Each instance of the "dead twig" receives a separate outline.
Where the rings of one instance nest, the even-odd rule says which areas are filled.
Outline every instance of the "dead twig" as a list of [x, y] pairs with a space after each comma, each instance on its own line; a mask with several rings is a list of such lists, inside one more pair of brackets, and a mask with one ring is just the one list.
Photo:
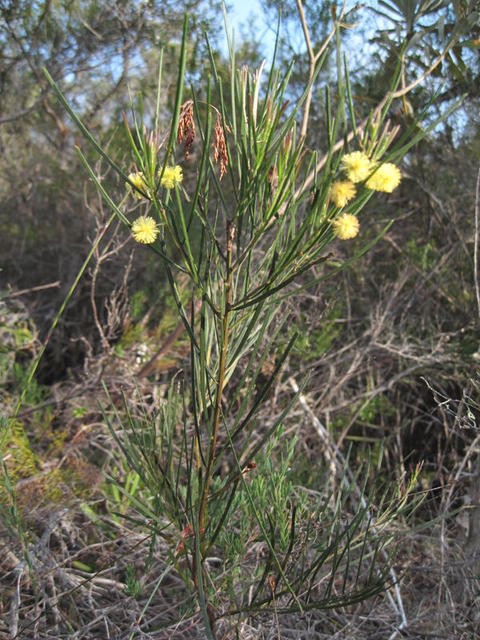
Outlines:
[[26, 289], [21, 290], [8, 293], [0, 297], [2, 300], [14, 298], [22, 296], [27, 294], [45, 290], [53, 288], [58, 288], [62, 285], [60, 281], [56, 281], [48, 284], [40, 285]]
[[312, 98], [313, 88], [312, 84], [314, 79], [316, 66], [321, 56], [336, 33], [338, 28], [339, 23], [344, 14], [346, 3], [344, 0], [340, 14], [337, 19], [333, 16], [333, 28], [317, 52], [314, 52], [311, 42], [309, 31], [306, 21], [302, 1], [297, 0], [297, 6], [307, 48], [309, 63], [308, 93], [305, 102], [304, 111], [301, 129], [301, 137], [303, 140], [306, 136], [308, 126], [310, 107]]

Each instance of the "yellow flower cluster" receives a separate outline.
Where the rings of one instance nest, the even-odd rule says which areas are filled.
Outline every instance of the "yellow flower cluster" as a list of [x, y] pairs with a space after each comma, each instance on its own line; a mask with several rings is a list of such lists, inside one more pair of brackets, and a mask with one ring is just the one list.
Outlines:
[[354, 185], [351, 181], [339, 181], [341, 180], [333, 182], [330, 191], [330, 195], [332, 200], [336, 207], [341, 208], [343, 207], [355, 197], [356, 193], [356, 189]]
[[[183, 173], [182, 169], [179, 165], [169, 167], [168, 165], [165, 169], [161, 178], [161, 186], [167, 189], [173, 189], [177, 185], [181, 183], [183, 179]], [[161, 169], [158, 174], [161, 175]]]
[[132, 225], [131, 230], [134, 240], [143, 244], [152, 244], [156, 239], [159, 233], [159, 227], [153, 218], [149, 216], [141, 216], [134, 221]]
[[393, 163], [386, 163], [378, 164], [369, 159], [367, 155], [360, 151], [356, 151], [351, 153], [344, 155], [341, 162], [341, 166], [347, 175], [350, 182], [354, 183], [366, 181], [365, 185], [368, 189], [390, 193], [400, 184], [401, 178], [401, 172]]
[[356, 151], [343, 156], [341, 162], [341, 167], [347, 175], [349, 180], [353, 183], [361, 182], [367, 179], [373, 170], [375, 165], [368, 157], [367, 155], [360, 151]]
[[[133, 172], [128, 175], [129, 182], [126, 183], [127, 190], [132, 192], [134, 196], [139, 199], [146, 198], [150, 198], [150, 193], [144, 174], [141, 172]], [[161, 180], [160, 179], [161, 186], [167, 189], [172, 189], [177, 185], [181, 183], [183, 179], [183, 173], [182, 168], [178, 165], [173, 166], [166, 166], [162, 176], [163, 171], [159, 169], [158, 176], [162, 175]], [[131, 187], [133, 183], [135, 188]]]
[[[355, 183], [365, 182], [366, 189], [390, 193], [401, 183], [401, 171], [393, 163], [383, 163], [379, 164], [371, 160], [364, 152], [356, 151], [343, 155], [341, 162], [341, 168], [349, 180], [338, 180], [333, 183], [330, 190], [330, 197], [336, 207], [342, 208], [348, 204], [356, 195]], [[359, 233], [359, 219], [353, 214], [345, 212], [335, 218], [332, 224], [335, 235], [340, 239], [345, 240], [353, 238]]]
[[340, 215], [334, 220], [333, 225], [334, 232], [337, 237], [342, 240], [346, 240], [354, 238], [358, 234], [359, 230], [359, 220], [355, 215], [345, 212]]
[[[127, 190], [132, 192], [134, 197], [140, 199], [145, 197], [149, 197], [149, 192], [144, 175], [142, 172], [129, 173], [128, 178], [129, 182], [126, 183]], [[130, 183], [134, 185], [135, 189], [133, 189]]]
[[366, 183], [366, 187], [371, 190], [380, 191], [390, 193], [398, 186], [401, 180], [401, 172], [393, 163], [382, 163], [369, 178]]

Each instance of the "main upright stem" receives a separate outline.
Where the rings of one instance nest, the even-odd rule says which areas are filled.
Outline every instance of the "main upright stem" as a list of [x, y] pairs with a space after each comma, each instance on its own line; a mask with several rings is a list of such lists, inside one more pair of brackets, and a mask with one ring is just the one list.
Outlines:
[[[226, 275], [224, 283], [224, 307], [220, 317], [221, 327], [221, 339], [218, 376], [212, 431], [210, 437], [204, 483], [199, 512], [199, 536], [205, 529], [205, 525], [209, 493], [216, 453], [218, 435], [221, 421], [222, 407], [222, 400], [225, 383], [226, 365], [229, 336], [229, 324], [232, 301], [232, 263], [233, 243], [235, 232], [235, 227], [231, 222], [227, 222], [226, 234], [227, 238], [226, 265]], [[194, 581], [197, 587], [199, 578], [196, 574], [196, 563], [194, 563]]]

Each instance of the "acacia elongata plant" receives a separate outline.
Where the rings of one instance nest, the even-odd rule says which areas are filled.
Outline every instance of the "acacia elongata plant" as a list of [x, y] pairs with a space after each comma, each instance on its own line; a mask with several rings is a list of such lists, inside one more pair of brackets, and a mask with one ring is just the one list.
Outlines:
[[[402, 56], [389, 92], [364, 121], [357, 123], [346, 64], [340, 67], [336, 91], [325, 88], [325, 128], [329, 147], [322, 153], [305, 145], [312, 88], [327, 57], [330, 42], [340, 44], [341, 14], [334, 22], [332, 33], [319, 51], [312, 51], [307, 26], [300, 11], [311, 63], [310, 80], [297, 104], [289, 104], [288, 84], [292, 66], [281, 74], [274, 59], [268, 72], [264, 62], [257, 71], [236, 67], [234, 48], [230, 46], [231, 83], [224, 87], [210, 47], [210, 75], [201, 101], [194, 86], [188, 92], [184, 86], [188, 22], [185, 18], [174, 110], [167, 130], [160, 131], [161, 69], [151, 131], [145, 126], [142, 100], [124, 121], [132, 165], [123, 168], [95, 141], [46, 72], [51, 85], [80, 130], [119, 177], [123, 193], [117, 204], [79, 148], [78, 152], [105, 202], [134, 239], [156, 254], [166, 275], [190, 344], [190, 361], [184, 376], [174, 378], [166, 397], [152, 415], [133, 410], [127, 397], [122, 408], [104, 408], [104, 416], [131, 470], [138, 474], [141, 490], [128, 497], [137, 514], [131, 520], [165, 549], [168, 565], [161, 577], [174, 570], [183, 582], [184, 615], [201, 615], [207, 638], [215, 638], [222, 620], [274, 610], [275, 614], [355, 604], [384, 590], [393, 578], [383, 550], [391, 539], [390, 522], [412, 506], [409, 496], [415, 477], [402, 493], [396, 486], [375, 492], [375, 521], [370, 513], [374, 492], [365, 488], [366, 469], [344, 475], [336, 491], [320, 495], [294, 486], [287, 471], [294, 461], [292, 442], [273, 463], [272, 451], [281, 441], [282, 427], [302, 388], [267, 425], [257, 419], [296, 339], [285, 315], [285, 299], [312, 282], [332, 277], [372, 246], [362, 242], [344, 263], [329, 262], [331, 243], [347, 242], [362, 234], [362, 209], [377, 192], [391, 193], [402, 180], [398, 162], [415, 142], [437, 124], [421, 129], [416, 121], [401, 134], [386, 118], [393, 100], [406, 94], [400, 87]], [[255, 562], [248, 558], [252, 547], [256, 547]], [[180, 283], [188, 282], [188, 301]]]

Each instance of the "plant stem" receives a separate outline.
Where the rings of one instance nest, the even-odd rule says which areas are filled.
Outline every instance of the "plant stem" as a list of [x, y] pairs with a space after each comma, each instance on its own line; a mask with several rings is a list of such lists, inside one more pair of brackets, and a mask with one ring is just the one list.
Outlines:
[[[213, 423], [210, 440], [207, 464], [205, 474], [205, 480], [200, 504], [199, 517], [199, 536], [205, 529], [209, 491], [216, 454], [217, 442], [221, 419], [221, 407], [225, 382], [226, 364], [229, 334], [229, 324], [232, 302], [232, 257], [235, 228], [232, 222], [227, 221], [226, 233], [227, 237], [226, 266], [226, 276], [224, 284], [224, 308], [220, 319], [221, 323], [221, 342], [218, 377]], [[194, 575], [194, 583], [198, 589], [198, 577], [196, 573], [196, 565], [194, 561], [193, 565]]]

